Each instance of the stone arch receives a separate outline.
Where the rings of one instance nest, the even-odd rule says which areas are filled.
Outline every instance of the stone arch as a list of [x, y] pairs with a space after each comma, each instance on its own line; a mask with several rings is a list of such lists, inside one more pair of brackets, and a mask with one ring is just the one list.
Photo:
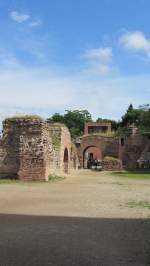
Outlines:
[[83, 169], [83, 160], [84, 160], [83, 156], [84, 152], [88, 147], [93, 146], [98, 148], [101, 152], [101, 159], [104, 160], [102, 159], [106, 156], [118, 157], [119, 141], [118, 139], [111, 137], [105, 137], [97, 135], [86, 135], [81, 138], [80, 144], [77, 150], [78, 154], [79, 161], [81, 169], [82, 167]]
[[64, 172], [67, 173], [68, 173], [69, 163], [69, 154], [67, 146], [66, 148], [65, 146], [64, 155], [63, 161], [64, 165]]
[[91, 146], [87, 146], [83, 151], [83, 168], [88, 168], [88, 160], [101, 160], [102, 158], [102, 152], [100, 148], [101, 147], [99, 147], [95, 145], [89, 145]]

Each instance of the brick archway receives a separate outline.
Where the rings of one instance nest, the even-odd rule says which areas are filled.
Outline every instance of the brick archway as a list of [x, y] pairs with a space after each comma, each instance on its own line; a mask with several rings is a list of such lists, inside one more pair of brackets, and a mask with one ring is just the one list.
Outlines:
[[99, 157], [103, 160], [104, 157], [107, 156], [118, 157], [118, 155], [119, 143], [118, 138], [109, 137], [105, 137], [97, 135], [86, 135], [81, 138], [80, 146], [79, 144], [77, 151], [78, 153], [79, 163], [80, 161], [80, 167], [83, 168], [84, 156], [84, 151], [89, 147], [97, 147], [101, 153], [101, 157]]
[[88, 146], [83, 150], [83, 168], [88, 168], [87, 164], [88, 162], [88, 160], [101, 160], [102, 158], [102, 153], [101, 149], [98, 146], [92, 145]]

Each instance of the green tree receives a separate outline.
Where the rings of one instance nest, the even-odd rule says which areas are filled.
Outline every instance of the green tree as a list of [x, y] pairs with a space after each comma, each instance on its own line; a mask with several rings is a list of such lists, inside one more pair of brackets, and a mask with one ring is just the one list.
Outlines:
[[48, 118], [47, 121], [49, 123], [64, 123], [64, 116], [58, 113], [55, 113], [52, 117]]
[[54, 122], [64, 123], [68, 128], [70, 131], [72, 138], [75, 138], [79, 136], [83, 135], [84, 131], [84, 126], [85, 122], [93, 121], [90, 113], [86, 110], [76, 110], [70, 111], [72, 110], [66, 110], [65, 114], [63, 115], [58, 114], [60, 113], [56, 113], [51, 117], [47, 119], [47, 122], [51, 123]]
[[132, 104], [130, 104], [124, 116], [122, 116], [122, 120], [120, 124], [122, 128], [123, 127], [129, 126], [133, 124], [135, 125], [138, 126], [140, 125], [140, 118], [143, 112], [143, 110], [138, 108], [139, 109], [134, 109]]
[[139, 108], [140, 109], [142, 109], [144, 111], [149, 111], [150, 109], [150, 104], [142, 104], [144, 105], [140, 105]]
[[146, 131], [150, 131], [150, 109], [147, 109], [141, 113], [140, 119], [140, 123], [139, 127], [143, 130]]
[[104, 118], [104, 119], [99, 117], [96, 121], [97, 122], [110, 122], [112, 126], [112, 130], [115, 131], [117, 130], [119, 126], [119, 122], [118, 122], [114, 120]]

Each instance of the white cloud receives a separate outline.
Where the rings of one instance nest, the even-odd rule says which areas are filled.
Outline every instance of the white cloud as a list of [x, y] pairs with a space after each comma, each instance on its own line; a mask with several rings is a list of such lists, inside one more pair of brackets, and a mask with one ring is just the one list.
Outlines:
[[85, 52], [84, 57], [89, 60], [95, 60], [93, 61], [98, 60], [104, 62], [109, 62], [112, 58], [112, 48], [110, 47], [106, 47], [104, 48], [90, 49]]
[[33, 21], [32, 21], [28, 24], [30, 28], [31, 27], [37, 27], [42, 25], [44, 23], [40, 20], [35, 20]]
[[109, 65], [95, 62], [94, 62], [90, 64], [85, 68], [84, 69], [83, 71], [82, 69], [82, 74], [83, 72], [86, 76], [86, 74], [95, 75], [106, 76], [111, 73], [111, 67]]
[[23, 68], [10, 70], [0, 70], [0, 119], [13, 114], [17, 112], [22, 113], [35, 113], [47, 117], [56, 111], [61, 112], [67, 109], [87, 109], [92, 113], [93, 117], [99, 117], [97, 116], [112, 118], [120, 118], [127, 108], [130, 103], [132, 103], [136, 106], [147, 102], [149, 94], [150, 80], [150, 76], [144, 76], [109, 78], [101, 78], [93, 79], [93, 76], [88, 75], [84, 76], [79, 74], [73, 77], [68, 75], [66, 76], [59, 72], [58, 74], [51, 73], [49, 69], [37, 69], [33, 70], [21, 67]]
[[24, 13], [20, 13], [17, 11], [11, 11], [9, 15], [10, 15], [11, 19], [15, 21], [16, 22], [21, 23], [26, 22], [30, 22], [26, 24], [28, 26], [32, 28], [40, 26], [43, 24], [42, 20], [38, 19], [36, 19], [33, 17], [32, 17], [28, 14]]
[[10, 15], [11, 19], [19, 23], [22, 23], [29, 20], [30, 19], [30, 15], [24, 13], [20, 13], [16, 11], [12, 11], [11, 13], [10, 11]]
[[11, 53], [6, 52], [5, 49], [1, 49], [0, 47], [0, 68], [5, 67], [3, 68], [7, 67], [5, 68], [12, 68], [10, 69], [15, 68], [20, 66], [20, 65], [17, 58]]
[[126, 49], [131, 50], [138, 52], [144, 52], [149, 58], [150, 56], [150, 40], [147, 38], [146, 37], [143, 32], [139, 31], [134, 31], [136, 32], [128, 32], [122, 35], [120, 39], [120, 42]]
[[105, 76], [110, 74], [112, 72], [112, 68], [111, 66], [113, 54], [112, 52], [112, 48], [110, 47], [99, 47], [101, 48], [94, 49], [90, 49], [86, 50], [83, 56], [86, 60], [86, 66], [82, 72], [90, 74]]

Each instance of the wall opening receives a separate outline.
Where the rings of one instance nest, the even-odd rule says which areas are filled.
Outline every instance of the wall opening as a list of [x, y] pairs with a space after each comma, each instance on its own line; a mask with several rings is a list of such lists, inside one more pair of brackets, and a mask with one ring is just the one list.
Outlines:
[[95, 161], [99, 161], [102, 160], [102, 153], [100, 149], [101, 148], [99, 148], [95, 146], [90, 146], [86, 148], [83, 153], [83, 168], [86, 169], [90, 169], [93, 163], [94, 165]]
[[121, 138], [121, 146], [124, 146], [125, 144], [124, 138]]
[[65, 148], [64, 153], [64, 161], [63, 159], [64, 163], [64, 172], [67, 173], [68, 173], [69, 163], [69, 157], [68, 150], [69, 149]]

